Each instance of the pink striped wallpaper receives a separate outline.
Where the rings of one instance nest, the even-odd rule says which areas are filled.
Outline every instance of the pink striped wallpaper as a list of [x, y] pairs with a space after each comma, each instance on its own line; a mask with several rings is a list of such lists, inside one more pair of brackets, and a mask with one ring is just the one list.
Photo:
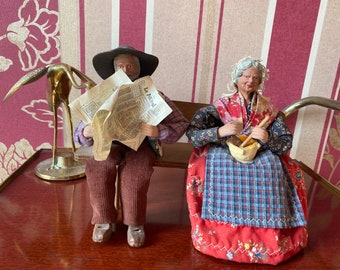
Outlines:
[[313, 39], [318, 12], [320, 1], [316, 0], [310, 0], [306, 1], [278, 1], [276, 7], [267, 65], [270, 70], [271, 78], [266, 85], [268, 95], [272, 97], [272, 101], [276, 103], [280, 108], [284, 108], [289, 103], [299, 99], [301, 94], [305, 77]]
[[[161, 62], [153, 77], [156, 86], [173, 99], [209, 103], [226, 92], [232, 64], [242, 57], [250, 55], [261, 58], [270, 70], [270, 78], [266, 85], [264, 95], [269, 96], [280, 109], [303, 97], [316, 95], [335, 99], [339, 99], [340, 22], [338, 18], [340, 8], [338, 0], [248, 0], [240, 1], [210, 0], [164, 1], [104, 0], [100, 1], [80, 0], [71, 3], [66, 0], [52, 1], [30, 0], [26, 1], [13, 0], [10, 5], [6, 0], [0, 0], [0, 6], [3, 12], [0, 29], [0, 91], [2, 99], [9, 89], [22, 75], [46, 64], [62, 62], [71, 63], [96, 81], [101, 81], [92, 66], [92, 58], [96, 53], [110, 49], [120, 44], [130, 45], [158, 56]], [[5, 178], [31, 154], [42, 145], [52, 143], [51, 115], [36, 112], [48, 112], [44, 104], [45, 80], [41, 80], [26, 86], [0, 106], [1, 130], [6, 130], [7, 134], [2, 133], [0, 140], [1, 168], [0, 180]], [[304, 162], [336, 185], [340, 185], [339, 113], [314, 106], [293, 115], [288, 121], [288, 125], [294, 132], [294, 146], [291, 152], [293, 157]], [[42, 8], [49, 19], [37, 19], [36, 24], [19, 25], [20, 17], [29, 18], [26, 14], [37, 14]], [[27, 28], [32, 36], [40, 31], [33, 43], [24, 35]], [[79, 95], [81, 91], [73, 90], [71, 97]]]
[[120, 1], [120, 16], [119, 39], [119, 44], [127, 44], [136, 48], [136, 49], [143, 50], [145, 49], [145, 26], [146, 20], [145, 16], [146, 10], [146, 0], [135, 1], [133, 0], [127, 0], [125, 1]]

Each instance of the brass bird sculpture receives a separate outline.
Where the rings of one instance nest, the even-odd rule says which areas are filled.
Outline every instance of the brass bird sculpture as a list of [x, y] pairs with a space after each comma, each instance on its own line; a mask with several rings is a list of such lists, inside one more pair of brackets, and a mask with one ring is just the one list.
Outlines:
[[[63, 63], [58, 63], [39, 68], [25, 75], [17, 82], [13, 86], [6, 95], [3, 100], [3, 103], [22, 86], [36, 81], [47, 74], [47, 89], [46, 93], [47, 101], [51, 111], [53, 112], [54, 120], [54, 140], [52, 161], [51, 168], [57, 169], [56, 161], [57, 143], [57, 108], [63, 103], [65, 106], [68, 118], [68, 123], [70, 127], [70, 135], [72, 139], [72, 144], [73, 154], [75, 151], [75, 146], [73, 138], [73, 128], [68, 98], [72, 87], [79, 89], [85, 88], [89, 89], [96, 85], [96, 83], [86, 75], [70, 65]], [[74, 76], [75, 73], [84, 84], [78, 84]]]

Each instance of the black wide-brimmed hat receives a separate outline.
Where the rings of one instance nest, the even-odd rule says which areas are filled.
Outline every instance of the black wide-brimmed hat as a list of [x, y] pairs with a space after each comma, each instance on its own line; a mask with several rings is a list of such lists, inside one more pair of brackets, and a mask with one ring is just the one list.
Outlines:
[[137, 50], [130, 46], [120, 46], [118, 48], [95, 55], [92, 61], [95, 69], [101, 78], [105, 79], [111, 76], [115, 71], [113, 62], [114, 58], [121, 54], [126, 54], [135, 56], [139, 58], [140, 64], [140, 73], [139, 77], [143, 77], [148, 75], [152, 75], [152, 74], [156, 69], [158, 65], [159, 61], [157, 57]]

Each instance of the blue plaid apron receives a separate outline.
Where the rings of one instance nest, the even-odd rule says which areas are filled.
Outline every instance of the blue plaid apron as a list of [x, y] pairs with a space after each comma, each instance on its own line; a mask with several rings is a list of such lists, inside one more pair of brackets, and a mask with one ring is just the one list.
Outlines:
[[266, 228], [288, 228], [306, 225], [302, 207], [292, 181], [288, 173], [278, 157], [268, 150], [258, 152], [256, 158], [250, 163], [242, 163], [237, 161], [231, 156], [228, 148], [211, 144], [207, 155], [202, 214], [202, 218], [218, 221], [230, 223], [234, 225], [243, 225]]

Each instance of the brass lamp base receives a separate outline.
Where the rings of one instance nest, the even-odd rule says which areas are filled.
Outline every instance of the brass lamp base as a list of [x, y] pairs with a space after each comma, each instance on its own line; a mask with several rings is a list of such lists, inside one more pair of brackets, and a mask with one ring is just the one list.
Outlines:
[[41, 162], [36, 166], [35, 171], [36, 176], [45, 180], [55, 181], [59, 181], [72, 180], [84, 177], [85, 175], [85, 162], [75, 161], [73, 157], [73, 154], [69, 153], [59, 153], [56, 157], [56, 165], [52, 166], [53, 159], [51, 158], [45, 160]]

